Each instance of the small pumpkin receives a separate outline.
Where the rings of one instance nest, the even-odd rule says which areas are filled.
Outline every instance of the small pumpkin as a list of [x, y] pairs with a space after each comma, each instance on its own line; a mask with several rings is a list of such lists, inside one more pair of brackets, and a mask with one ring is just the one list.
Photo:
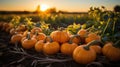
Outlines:
[[74, 36], [68, 41], [70, 42], [63, 43], [61, 46], [61, 53], [65, 54], [66, 55], [70, 55], [71, 56], [72, 55], [74, 50], [78, 45], [77, 44], [73, 42], [73, 40], [75, 36]]
[[43, 45], [45, 44], [43, 40], [39, 40], [35, 45], [35, 49], [38, 53], [39, 52], [43, 51]]
[[69, 39], [70, 38], [68, 33], [64, 31], [63, 32], [61, 28], [60, 30], [54, 31], [50, 34], [50, 37], [54, 40], [52, 41], [56, 41], [60, 43], [64, 43], [68, 41]]
[[84, 43], [85, 42], [85, 38], [88, 34], [87, 30], [85, 29], [80, 29], [77, 34], [80, 35], [82, 43], [83, 42]]
[[60, 46], [58, 42], [52, 41], [52, 39], [53, 38], [49, 37], [50, 38], [50, 42], [47, 41], [44, 45], [43, 48], [43, 52], [48, 55], [57, 54], [55, 53], [59, 52], [60, 48]]
[[94, 45], [90, 46], [90, 48], [94, 49], [94, 50], [97, 54], [101, 54], [102, 52], [102, 48], [98, 45]]
[[120, 40], [115, 43], [111, 42], [106, 43], [103, 47], [102, 50], [103, 55], [104, 55], [111, 61], [119, 61], [120, 59]]
[[15, 33], [17, 34], [12, 35], [11, 39], [11, 43], [15, 44], [16, 43], [20, 42], [22, 38], [22, 34], [19, 34]]
[[79, 44], [81, 41], [81, 39], [79, 35], [72, 35], [71, 34], [70, 39], [73, 38], [72, 41], [74, 43]]
[[27, 30], [26, 26], [22, 24], [21, 24], [15, 29], [18, 31], [23, 31]]
[[38, 27], [34, 27], [31, 31], [32, 35], [33, 34], [37, 33], [35, 32], [38, 31], [38, 33], [42, 32], [42, 29]]
[[38, 31], [36, 31], [36, 34], [32, 37], [34, 37], [39, 41], [40, 40], [44, 40], [46, 37], [47, 36], [43, 33], [38, 33]]
[[[23, 37], [26, 37], [27, 36], [29, 31], [27, 30], [23, 32]], [[33, 35], [30, 31], [30, 36], [31, 38], [34, 34]]]
[[81, 45], [76, 48], [75, 49], [73, 52], [73, 59], [77, 62], [81, 64], [87, 64], [94, 61], [96, 58], [96, 51], [95, 53], [94, 49], [90, 48], [91, 45], [98, 44], [99, 41], [93, 41], [91, 42], [86, 45]]
[[30, 36], [30, 32], [28, 32], [28, 34], [26, 38], [26, 40], [25, 38], [22, 42], [22, 47], [26, 49], [29, 49], [34, 47], [37, 41], [35, 38], [31, 38]]
[[101, 37], [95, 33], [89, 33], [87, 37], [85, 39], [85, 43], [88, 43], [94, 40], [101, 40]]

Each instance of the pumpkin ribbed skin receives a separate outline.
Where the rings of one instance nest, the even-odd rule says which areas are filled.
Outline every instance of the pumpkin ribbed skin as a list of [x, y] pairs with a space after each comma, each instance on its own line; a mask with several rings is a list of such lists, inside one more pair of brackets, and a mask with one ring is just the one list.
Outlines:
[[72, 44], [68, 43], [63, 43], [61, 46], [61, 53], [65, 54], [66, 55], [72, 55], [74, 50], [78, 45], [75, 43], [70, 43]]
[[85, 45], [81, 45], [76, 48], [75, 49], [73, 53], [73, 59], [77, 62], [81, 64], [87, 64], [95, 60], [96, 58], [96, 52], [92, 49], [91, 48], [88, 50], [84, 49], [84, 46], [87, 46]]
[[60, 43], [64, 43], [68, 41], [69, 40], [69, 36], [67, 32], [61, 31], [53, 31], [50, 35], [54, 42], [55, 41], [56, 41]]
[[103, 56], [104, 54], [108, 59], [112, 61], [116, 61], [120, 60], [120, 48], [117, 48], [113, 46], [113, 43], [107, 43], [107, 45], [106, 43], [102, 49]]
[[34, 47], [37, 41], [35, 38], [27, 39], [27, 38], [23, 40], [22, 43], [22, 47], [26, 49], [29, 49]]
[[39, 52], [43, 51], [43, 45], [46, 44], [42, 41], [44, 40], [42, 40], [38, 41], [35, 45], [35, 49], [38, 53]]
[[48, 42], [44, 44], [43, 48], [43, 52], [48, 55], [57, 54], [55, 53], [59, 52], [60, 48], [60, 46], [58, 42]]

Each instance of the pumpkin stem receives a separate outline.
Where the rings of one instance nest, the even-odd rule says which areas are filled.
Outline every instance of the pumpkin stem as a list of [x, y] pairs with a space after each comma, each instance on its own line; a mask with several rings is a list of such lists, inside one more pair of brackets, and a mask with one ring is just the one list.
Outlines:
[[102, 45], [102, 42], [98, 40], [94, 40], [90, 42], [85, 46], [84, 45], [84, 49], [89, 50], [89, 47], [93, 45], [96, 45], [101, 43]]
[[46, 43], [47, 38], [49, 38], [51, 43], [52, 42], [53, 42], [52, 38], [50, 36], [46, 36], [46, 37], [43, 42]]
[[70, 44], [74, 43], [71, 41], [76, 37], [80, 38], [80, 35], [76, 34], [77, 35], [74, 35], [70, 38], [69, 43]]
[[118, 40], [113, 46], [117, 48], [120, 48], [120, 40]]
[[26, 37], [29, 41], [31, 39], [30, 34], [30, 32], [28, 32]]

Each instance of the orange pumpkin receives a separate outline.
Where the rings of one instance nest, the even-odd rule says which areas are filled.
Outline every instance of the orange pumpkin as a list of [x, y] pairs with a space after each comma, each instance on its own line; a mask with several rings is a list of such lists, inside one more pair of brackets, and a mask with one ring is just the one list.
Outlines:
[[81, 39], [79, 35], [72, 35], [71, 34], [70, 39], [73, 38], [72, 41], [74, 43], [79, 44], [81, 41]]
[[[55, 53], [59, 52], [60, 48], [60, 46], [58, 42], [52, 41], [52, 38], [50, 42], [46, 42], [43, 47], [43, 52], [48, 55], [57, 54]], [[49, 36], [49, 38], [50, 38], [50, 37]]]
[[72, 55], [74, 50], [78, 45], [75, 43], [73, 43], [72, 39], [74, 39], [74, 37], [72, 37], [69, 42], [70, 43], [63, 43], [61, 46], [61, 53], [65, 54], [66, 55], [70, 55], [71, 56]]
[[92, 46], [89, 47], [95, 50], [94, 51], [98, 54], [101, 54], [102, 50], [102, 48], [98, 45], [94, 45]]
[[22, 34], [17, 34], [17, 32], [14, 36], [13, 34], [11, 38], [11, 43], [15, 44], [16, 43], [20, 42], [22, 38]]
[[87, 64], [93, 62], [96, 58], [96, 51], [95, 53], [94, 49], [90, 48], [91, 45], [98, 44], [99, 41], [93, 41], [91, 42], [86, 45], [81, 45], [76, 48], [75, 49], [73, 52], [73, 59], [77, 62], [81, 64]]
[[42, 29], [38, 27], [34, 27], [31, 31], [32, 34], [34, 34], [36, 33], [37, 30], [39, 34], [40, 33], [42, 32]]
[[85, 29], [80, 29], [77, 34], [80, 35], [82, 43], [83, 42], [84, 43], [85, 42], [85, 38], [88, 34], [87, 30]]
[[56, 30], [58, 31], [53, 31], [50, 35], [54, 42], [55, 41], [56, 41], [60, 43], [64, 43], [68, 41], [69, 39], [70, 38], [68, 33], [64, 31], [60, 30]]
[[115, 44], [112, 42], [107, 43], [103, 46], [102, 51], [103, 55], [104, 55], [111, 61], [119, 61], [120, 59], [120, 43], [119, 45], [120, 40], [115, 43]]
[[39, 52], [43, 51], [43, 45], [45, 44], [43, 40], [39, 40], [35, 45], [35, 49], [38, 53]]
[[30, 36], [30, 32], [28, 32], [27, 38], [22, 41], [22, 47], [26, 49], [29, 49], [34, 47], [37, 41], [35, 38], [31, 38]]
[[[27, 30], [23, 32], [23, 37], [26, 37], [27, 36], [29, 31]], [[34, 34], [33, 35], [30, 31], [30, 36], [31, 38]]]
[[88, 43], [94, 40], [100, 40], [102, 38], [100, 36], [94, 33], [89, 33], [87, 37], [85, 38], [85, 42]]
[[34, 37], [39, 41], [40, 40], [44, 40], [46, 37], [47, 36], [43, 33], [37, 33], [32, 37]]
[[27, 29], [25, 25], [21, 24], [15, 29], [18, 31], [25, 31]]

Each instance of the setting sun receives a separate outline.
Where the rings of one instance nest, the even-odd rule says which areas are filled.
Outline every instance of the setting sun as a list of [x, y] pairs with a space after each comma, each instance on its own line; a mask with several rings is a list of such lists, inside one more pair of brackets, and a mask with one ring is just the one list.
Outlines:
[[42, 11], [44, 11], [48, 9], [49, 7], [49, 6], [45, 4], [41, 4], [40, 9]]

